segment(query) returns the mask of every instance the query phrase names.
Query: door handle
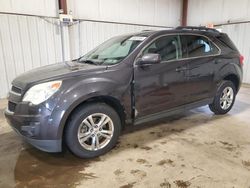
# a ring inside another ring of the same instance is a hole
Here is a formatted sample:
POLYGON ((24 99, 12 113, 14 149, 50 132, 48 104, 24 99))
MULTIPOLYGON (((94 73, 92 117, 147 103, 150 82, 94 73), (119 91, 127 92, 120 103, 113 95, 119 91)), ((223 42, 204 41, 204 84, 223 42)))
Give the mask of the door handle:
POLYGON ((183 66, 184 67, 178 67, 176 68, 176 72, 182 72, 187 70, 187 67, 183 66))

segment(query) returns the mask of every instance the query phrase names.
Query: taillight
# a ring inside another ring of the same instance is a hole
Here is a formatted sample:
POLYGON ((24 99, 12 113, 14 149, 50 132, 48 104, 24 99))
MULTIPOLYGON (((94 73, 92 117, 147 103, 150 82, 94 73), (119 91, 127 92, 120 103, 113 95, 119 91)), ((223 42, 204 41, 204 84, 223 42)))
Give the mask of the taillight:
POLYGON ((240 58, 240 63, 243 67, 244 61, 244 56, 242 55, 241 54, 239 60, 240 58))

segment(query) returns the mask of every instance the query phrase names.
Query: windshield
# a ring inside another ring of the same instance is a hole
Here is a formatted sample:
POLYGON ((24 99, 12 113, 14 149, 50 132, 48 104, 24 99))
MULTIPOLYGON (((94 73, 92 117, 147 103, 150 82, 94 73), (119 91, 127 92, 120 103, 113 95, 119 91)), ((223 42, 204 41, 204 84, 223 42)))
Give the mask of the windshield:
POLYGON ((146 37, 142 36, 119 36, 121 37, 116 37, 109 40, 105 42, 99 46, 82 57, 78 59, 78 63, 79 62, 102 65, 106 64, 117 64, 130 54, 146 37))

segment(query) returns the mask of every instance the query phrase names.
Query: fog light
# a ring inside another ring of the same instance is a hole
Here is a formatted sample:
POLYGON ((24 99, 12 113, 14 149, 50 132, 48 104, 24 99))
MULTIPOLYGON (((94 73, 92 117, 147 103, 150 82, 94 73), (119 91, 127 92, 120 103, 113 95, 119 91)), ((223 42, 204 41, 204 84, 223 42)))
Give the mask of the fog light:
POLYGON ((40 123, 38 122, 30 122, 30 125, 25 126, 21 126, 21 130, 24 135, 30 137, 34 137, 32 136, 38 135, 40 126, 40 123))

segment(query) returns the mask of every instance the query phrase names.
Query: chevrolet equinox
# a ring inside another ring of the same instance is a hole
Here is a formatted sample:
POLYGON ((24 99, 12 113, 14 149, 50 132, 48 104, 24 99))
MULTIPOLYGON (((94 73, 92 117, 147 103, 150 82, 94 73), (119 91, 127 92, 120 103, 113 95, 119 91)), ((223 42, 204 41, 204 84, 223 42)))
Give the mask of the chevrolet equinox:
POLYGON ((43 151, 52 152, 60 152, 64 143, 72 153, 81 158, 89 158, 101 155, 112 149, 115 145, 122 129, 127 124, 135 125, 154 120, 185 110, 206 105, 216 114, 226 114, 232 107, 242 81, 242 72, 243 58, 227 34, 211 29, 203 27, 178 27, 170 30, 152 31, 144 31, 133 34, 120 36, 112 38, 78 59, 71 61, 49 65, 26 72, 13 80, 8 99, 8 106, 5 112, 6 119, 14 130, 29 143, 43 151))

